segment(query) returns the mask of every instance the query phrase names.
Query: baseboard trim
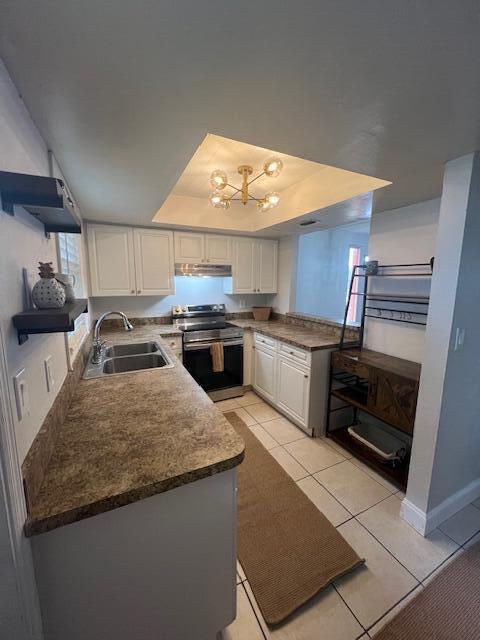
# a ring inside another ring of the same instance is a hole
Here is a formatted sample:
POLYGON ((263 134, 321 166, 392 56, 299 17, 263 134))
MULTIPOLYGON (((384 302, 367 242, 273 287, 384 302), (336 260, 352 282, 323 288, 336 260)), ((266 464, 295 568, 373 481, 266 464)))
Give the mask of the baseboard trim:
POLYGON ((477 479, 448 498, 428 512, 423 511, 406 498, 402 501, 401 512, 402 518, 416 530, 424 536, 428 535, 433 530, 446 520, 473 501, 480 497, 480 479, 477 479))

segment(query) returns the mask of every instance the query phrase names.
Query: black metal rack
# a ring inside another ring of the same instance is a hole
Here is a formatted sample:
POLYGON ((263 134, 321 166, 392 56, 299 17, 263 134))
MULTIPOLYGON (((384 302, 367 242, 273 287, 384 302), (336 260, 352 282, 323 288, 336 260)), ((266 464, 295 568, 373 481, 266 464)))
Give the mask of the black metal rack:
MULTIPOLYGON (((374 278, 409 277, 432 277, 432 262, 424 263, 397 264, 391 265, 375 265, 376 273, 368 273, 371 268, 368 264, 354 266, 350 282, 347 303, 345 309, 339 349, 345 348, 345 338, 348 314, 351 302, 354 297, 361 297, 363 301, 359 332, 359 338, 357 346, 363 346, 365 323, 365 318, 371 318, 415 325, 425 326, 428 314, 429 296, 405 294, 407 295, 396 294, 370 293, 368 289, 370 279, 374 278), (358 278, 362 279, 364 284, 363 292, 353 291, 355 283, 358 278), (387 303, 394 306, 377 305, 374 303, 387 303), (394 270, 392 274, 387 271, 394 270), (416 269, 412 273, 411 269, 416 269), (404 270, 399 272, 398 269, 404 270)), ((348 346, 352 346, 351 341, 348 346)))
MULTIPOLYGON (((375 293, 369 291, 369 283, 372 278, 410 277, 423 278, 432 277, 432 262, 424 263, 385 265, 375 265, 373 269, 371 264, 358 265, 353 268, 343 322, 339 350, 363 349, 365 323, 367 318, 389 321, 420 326, 426 326, 428 313, 429 297, 425 295, 405 294, 375 293), (361 314, 358 341, 345 340, 348 314, 353 297, 362 300, 361 314), (355 282, 360 279, 363 283, 363 291, 355 291, 355 282)), ((389 465, 379 463, 375 456, 364 447, 355 442, 348 433, 347 427, 337 425, 343 422, 343 417, 336 420, 336 428, 332 428, 333 413, 350 409, 351 420, 348 424, 358 424, 360 411, 369 414, 379 421, 394 427, 396 426, 368 407, 369 381, 359 372, 334 367, 331 360, 330 367, 326 435, 334 440, 380 474, 402 488, 406 487, 409 462, 408 455, 401 465, 389 465)))

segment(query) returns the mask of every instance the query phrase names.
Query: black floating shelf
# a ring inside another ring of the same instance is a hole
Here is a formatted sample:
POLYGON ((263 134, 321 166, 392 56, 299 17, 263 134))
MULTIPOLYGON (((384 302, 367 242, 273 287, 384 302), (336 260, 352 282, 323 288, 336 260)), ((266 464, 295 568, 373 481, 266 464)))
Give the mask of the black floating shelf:
POLYGON ((32 309, 16 314, 13 318, 13 323, 18 333, 18 338, 19 344, 23 344, 28 338, 29 334, 51 333, 62 332, 69 332, 74 330, 74 322, 81 314, 87 312, 87 299, 78 299, 71 303, 65 304, 62 308, 56 309, 32 309))
POLYGON ((15 204, 21 206, 33 216, 43 223, 46 232, 56 232, 81 233, 81 228, 78 217, 75 212, 75 204, 68 194, 62 180, 48 177, 0 171, 0 208, 13 216, 15 204))

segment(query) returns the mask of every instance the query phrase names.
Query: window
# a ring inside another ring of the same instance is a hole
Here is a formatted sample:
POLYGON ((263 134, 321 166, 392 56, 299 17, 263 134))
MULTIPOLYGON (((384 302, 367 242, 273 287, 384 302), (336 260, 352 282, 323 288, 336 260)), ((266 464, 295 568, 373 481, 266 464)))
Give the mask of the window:
MULTIPOLYGON (((81 234, 57 233, 59 273, 68 273, 74 277, 74 289, 76 297, 80 298, 84 297, 84 286, 82 272, 82 243, 81 234)), ((86 333, 88 328, 87 321, 87 314, 81 314, 75 322, 75 330, 66 334, 68 337, 68 344, 70 359, 75 356, 86 333)))
MULTIPOLYGON (((349 285, 353 266, 362 263, 363 257, 368 253, 369 222, 362 222, 311 232, 300 236, 298 242, 295 311, 299 313, 332 320, 338 322, 343 322, 349 285)), ((348 322, 356 322, 361 305, 357 300, 350 307, 348 322)), ((361 293, 363 285, 360 281, 357 292, 361 293)))
MULTIPOLYGON (((362 264, 361 252, 361 248, 357 246, 352 246, 349 248, 348 263, 348 270, 349 268, 348 276, 346 298, 346 304, 348 303, 349 289, 354 267, 358 265, 362 264)), ((347 322, 354 322, 357 320, 358 302, 358 295, 353 295, 349 307, 347 317, 347 322)), ((355 278, 352 288, 352 294, 358 294, 359 290, 359 278, 355 278)))

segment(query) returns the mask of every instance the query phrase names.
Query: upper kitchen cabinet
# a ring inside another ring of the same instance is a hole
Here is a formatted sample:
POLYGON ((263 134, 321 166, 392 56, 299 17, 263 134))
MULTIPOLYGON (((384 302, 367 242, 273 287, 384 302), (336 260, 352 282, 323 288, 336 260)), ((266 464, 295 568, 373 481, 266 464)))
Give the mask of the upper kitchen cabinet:
POLYGON ((118 296, 135 295, 136 291, 135 264, 134 251, 133 232, 132 228, 106 225, 88 225, 87 238, 90 269, 91 296, 118 296))
POLYGON ((106 225, 88 225, 87 236, 90 270, 91 296, 169 295, 174 292, 174 259, 173 232, 164 230, 145 229, 106 225))
POLYGON ((205 253, 205 236, 202 234, 183 232, 174 232, 175 254, 175 263, 191 263, 196 264, 204 261, 205 253))
POLYGON ((227 282, 225 292, 234 294, 257 293, 277 293, 277 278, 278 244, 276 240, 271 240, 251 238, 233 238, 233 245, 232 280, 227 282))
POLYGON ((257 263, 257 286, 260 293, 277 293, 278 249, 278 241, 261 239, 257 241, 256 257, 257 263))
POLYGON ((228 236, 183 232, 175 232, 175 262, 195 264, 203 263, 216 264, 232 264, 231 247, 231 238, 228 236))
POLYGON ((232 247, 231 249, 232 242, 231 237, 227 236, 205 234, 205 255, 207 263, 216 264, 228 265, 232 264, 232 247))
POLYGON ((168 295, 174 293, 174 245, 172 232, 164 230, 144 229, 134 229, 135 264, 136 280, 136 295, 168 295))

